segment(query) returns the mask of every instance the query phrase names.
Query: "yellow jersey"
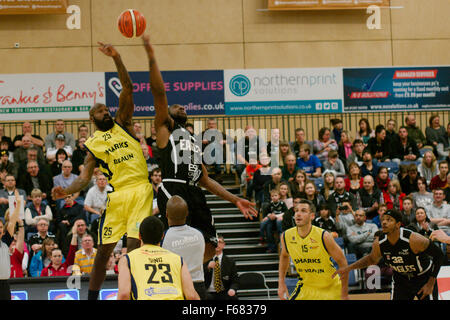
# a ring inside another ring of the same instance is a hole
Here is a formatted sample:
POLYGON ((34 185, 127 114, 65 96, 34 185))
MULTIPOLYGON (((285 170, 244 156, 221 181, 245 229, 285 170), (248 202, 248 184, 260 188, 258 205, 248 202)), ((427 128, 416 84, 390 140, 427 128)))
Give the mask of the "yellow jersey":
POLYGON ((145 245, 126 254, 131 277, 131 300, 184 300, 183 290, 182 289, 181 270, 183 263, 182 257, 163 248, 153 245, 145 245))
POLYGON ((291 228, 285 231, 284 236, 285 247, 295 265, 299 277, 299 281, 305 286, 319 289, 323 288, 327 288, 331 286, 340 286, 340 281, 339 277, 332 278, 333 274, 336 270, 334 266, 323 242, 323 234, 326 231, 313 225, 311 230, 307 237, 304 238, 300 237, 297 231, 297 227, 291 228))
POLYGON ((107 131, 96 131, 85 143, 85 147, 96 159, 100 169, 107 178, 109 183, 114 190, 118 190, 148 182, 148 171, 147 166, 139 140, 138 140, 129 133, 122 126, 115 122, 113 127, 107 131))

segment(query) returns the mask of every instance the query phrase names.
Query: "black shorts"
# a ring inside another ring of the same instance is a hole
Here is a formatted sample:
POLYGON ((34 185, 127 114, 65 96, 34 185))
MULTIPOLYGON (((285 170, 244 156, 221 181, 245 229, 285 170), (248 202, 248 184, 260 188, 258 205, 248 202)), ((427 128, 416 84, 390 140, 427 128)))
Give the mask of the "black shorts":
POLYGON ((163 222, 167 230, 168 224, 166 214, 166 205, 169 197, 177 195, 184 199, 188 206, 189 214, 186 221, 188 225, 199 230, 203 235, 206 242, 217 243, 217 235, 216 230, 213 224, 213 220, 211 212, 207 205, 206 198, 201 188, 180 183, 170 182, 163 182, 159 188, 157 196, 157 203, 160 213, 159 217, 163 222))
MULTIPOLYGON (((413 300, 416 296, 419 300, 423 293, 418 294, 422 287, 426 284, 430 277, 429 273, 419 276, 409 278, 398 274, 399 273, 394 272, 392 283, 391 300, 413 300)), ((438 296, 437 281, 434 286, 433 291, 431 295, 425 297, 424 300, 438 300, 438 296)))

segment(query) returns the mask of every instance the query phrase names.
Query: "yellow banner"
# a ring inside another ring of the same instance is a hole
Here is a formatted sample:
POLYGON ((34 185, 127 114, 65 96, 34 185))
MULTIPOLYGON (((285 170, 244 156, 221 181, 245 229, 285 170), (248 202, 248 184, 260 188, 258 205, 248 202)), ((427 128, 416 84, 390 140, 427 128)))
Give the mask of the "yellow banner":
POLYGON ((0 0, 0 15, 11 15, 34 14, 65 14, 68 5, 67 0, 0 0))
POLYGON ((342 9, 364 9, 372 5, 377 5, 381 7, 388 6, 390 5, 390 0, 268 0, 268 10, 319 10, 342 9))

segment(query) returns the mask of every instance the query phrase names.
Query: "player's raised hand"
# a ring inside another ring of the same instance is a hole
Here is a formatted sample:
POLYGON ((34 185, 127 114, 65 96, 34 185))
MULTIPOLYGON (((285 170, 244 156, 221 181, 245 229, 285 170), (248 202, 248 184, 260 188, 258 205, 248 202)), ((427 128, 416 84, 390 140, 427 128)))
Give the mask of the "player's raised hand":
POLYGON ((254 208, 256 204, 249 201, 245 199, 240 198, 236 203, 236 205, 242 213, 246 219, 252 219, 257 216, 258 213, 256 209, 254 208))
POLYGON ((99 50, 107 56, 112 57, 118 56, 119 54, 113 46, 109 44, 105 44, 101 42, 98 42, 99 46, 99 50))
POLYGON ((153 48, 150 42, 150 36, 147 34, 143 34, 141 38, 143 40, 144 48, 145 48, 147 53, 149 56, 153 56, 154 53, 153 48))
POLYGON ((57 186, 52 189, 51 193, 53 200, 61 199, 66 197, 66 195, 67 195, 62 186, 57 186))

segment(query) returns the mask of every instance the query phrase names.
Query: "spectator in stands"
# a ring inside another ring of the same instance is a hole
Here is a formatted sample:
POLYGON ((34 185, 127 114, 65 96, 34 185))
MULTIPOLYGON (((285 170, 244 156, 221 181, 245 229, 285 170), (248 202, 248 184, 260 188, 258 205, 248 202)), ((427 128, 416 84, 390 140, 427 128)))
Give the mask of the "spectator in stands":
POLYGON ((432 151, 426 151, 421 162, 418 167, 418 171, 421 177, 425 177, 427 184, 430 184, 432 178, 437 175, 439 174, 439 169, 438 169, 436 157, 432 151))
POLYGON ((98 250, 94 246, 94 240, 92 236, 86 233, 82 238, 82 245, 81 243, 82 248, 75 253, 74 265, 78 267, 82 275, 83 274, 90 274, 92 270, 94 265, 94 261, 98 250))
POLYGON ((26 136, 30 137, 31 141, 31 144, 42 149, 44 145, 44 140, 38 135, 33 134, 32 132, 33 128, 30 122, 27 121, 22 124, 22 134, 19 134, 15 136, 13 140, 14 148, 18 148, 22 146, 23 144, 22 139, 25 135, 26 136))
MULTIPOLYGON (((271 140, 268 142, 267 147, 267 154, 273 159, 273 163, 272 165, 279 167, 287 165, 283 161, 279 161, 280 159, 279 155, 280 153, 280 129, 278 128, 275 128, 271 129, 271 140)), ((294 154, 295 160, 296 158, 294 154)))
POLYGON ((50 265, 51 261, 51 253, 54 248, 57 248, 57 245, 53 237, 49 237, 44 239, 40 245, 40 249, 33 251, 35 252, 31 260, 29 270, 29 275, 32 277, 37 277, 41 276, 42 270, 50 265))
POLYGON ((9 151, 7 150, 1 150, 0 153, 0 180, 3 181, 7 174, 13 175, 17 180, 18 174, 18 166, 16 163, 9 161, 9 151))
POLYGON ((361 167, 360 166, 361 172, 361 176, 364 177, 368 175, 372 176, 374 178, 377 176, 378 172, 378 163, 374 158, 373 160, 372 153, 368 150, 366 149, 363 153, 363 163, 361 167))
POLYGON ((203 262, 205 249, 205 241, 201 232, 196 229, 191 227, 186 224, 186 219, 189 213, 187 203, 180 197, 175 195, 168 200, 166 213, 169 227, 165 235, 161 246, 164 248, 181 256, 186 263, 194 285, 195 289, 202 300, 206 300, 206 290, 204 280, 203 262))
POLYGON ((78 146, 80 141, 82 138, 86 141, 89 137, 89 129, 87 125, 85 124, 81 124, 78 128, 78 138, 75 143, 76 146, 78 146))
POLYGON ((450 161, 450 122, 447 125, 447 129, 443 140, 439 143, 438 144, 436 148, 437 150, 437 154, 439 158, 439 159, 443 160, 445 159, 449 159, 448 161, 450 161))
POLYGON ((264 184, 272 179, 271 177, 272 169, 270 165, 270 157, 266 154, 260 154, 260 161, 261 167, 254 173, 252 182, 251 189, 247 189, 247 196, 252 196, 253 192, 255 193, 255 199, 258 209, 264 200, 264 184))
POLYGON ((107 193, 112 191, 113 189, 109 186, 106 178, 103 174, 99 174, 96 180, 96 184, 87 192, 84 203, 84 209, 87 214, 87 219, 89 226, 92 222, 100 217, 104 211, 106 207, 107 197, 107 193))
POLYGON ((347 160, 352 154, 353 153, 353 149, 352 138, 349 132, 350 131, 343 130, 341 134, 341 139, 339 143, 338 144, 338 152, 339 158, 345 166, 346 170, 348 169, 348 165, 347 160))
POLYGON ((391 157, 392 161, 399 163, 402 161, 417 161, 420 157, 420 152, 418 147, 415 141, 408 136, 408 132, 406 126, 399 127, 398 137, 391 142, 391 157))
POLYGON ((282 179, 289 182, 293 181, 296 173, 299 168, 297 167, 296 162, 296 158, 294 154, 290 152, 285 158, 285 164, 282 168, 282 179))
POLYGON ((410 196, 408 196, 403 199, 403 210, 400 212, 402 216, 402 226, 406 227, 407 226, 411 223, 412 223, 415 217, 415 210, 413 206, 413 198, 410 196))
POLYGON ((155 158, 156 158, 156 154, 155 153, 157 148, 156 147, 156 130, 155 126, 152 125, 150 128, 150 135, 146 140, 147 145, 149 145, 152 149, 154 153, 155 158))
POLYGON ((239 279, 236 266, 234 260, 223 253, 226 244, 223 237, 219 235, 218 240, 218 244, 216 248, 216 253, 215 257, 204 265, 205 284, 208 294, 207 300, 238 300, 236 293, 239 287, 239 279), (221 278, 218 282, 219 288, 215 289, 215 272, 216 263, 220 265, 220 272, 221 278))
POLYGON ((150 181, 152 185, 153 189, 153 207, 152 214, 155 215, 159 215, 160 213, 157 204, 157 195, 159 191, 159 187, 160 187, 162 181, 161 174, 161 170, 158 166, 152 170, 152 171, 150 175, 150 181))
POLYGON ((359 166, 355 163, 351 163, 349 166, 349 172, 348 176, 344 178, 345 186, 345 190, 355 195, 358 191, 359 189, 363 187, 363 178, 361 175, 361 170, 359 166))
POLYGON ((363 141, 364 147, 366 147, 370 138, 375 137, 375 131, 372 130, 370 126, 369 122, 367 118, 361 118, 358 123, 359 129, 356 134, 355 139, 359 139, 363 141))
POLYGON ((396 179, 389 182, 387 192, 383 192, 383 197, 384 203, 386 203, 388 210, 390 210, 394 209, 398 211, 404 210, 403 209, 403 200, 406 196, 402 191, 401 186, 399 180, 396 179))
POLYGON ((385 212, 387 212, 387 205, 383 203, 382 203, 378 205, 377 215, 372 219, 372 223, 373 223, 380 229, 382 228, 381 224, 382 218, 385 212))
POLYGON ((396 128, 397 124, 395 120, 393 119, 389 119, 386 124, 386 138, 390 141, 392 141, 397 135, 396 128))
MULTIPOLYGON (((69 160, 65 160, 62 165, 62 170, 61 174, 57 175, 58 176, 53 177, 53 184, 56 188, 56 186, 61 186, 64 188, 66 188, 72 184, 78 176, 72 173, 73 166, 71 161, 69 160)), ((61 208, 64 202, 64 200, 60 199, 56 201, 57 207, 57 208, 61 208)), ((77 199, 79 203, 80 201, 79 197, 80 193, 79 192, 75 194, 74 195, 74 199, 77 199)))
POLYGON ((57 134, 55 138, 55 147, 51 147, 47 149, 46 150, 46 156, 49 163, 51 163, 57 160, 56 155, 57 151, 60 149, 64 149, 69 157, 72 157, 73 152, 74 148, 73 148, 69 145, 67 145, 65 139, 66 139, 64 134, 57 134))
POLYGON ((53 181, 49 175, 45 171, 41 171, 39 166, 36 161, 28 161, 27 166, 27 173, 19 176, 18 186, 24 190, 27 194, 31 194, 31 191, 36 188, 42 190, 42 198, 47 201, 48 204, 51 200, 51 190, 53 186, 53 181))
MULTIPOLYGON (((94 232, 94 230, 88 230, 86 222, 84 218, 79 218, 75 220, 74 225, 76 225, 77 241, 77 246, 76 250, 78 250, 82 249, 82 241, 83 237, 87 234, 91 236, 94 240, 94 247, 97 247, 98 232, 94 232)), ((72 237, 72 228, 63 240, 61 244, 61 248, 63 252, 64 255, 67 255, 71 241, 72 237)))
POLYGON ((152 157, 150 156, 149 151, 149 147, 145 144, 141 144, 141 148, 143 152, 144 158, 146 162, 147 166, 148 173, 150 174, 153 168, 157 166, 156 160, 152 157))
POLYGON ((365 148, 365 146, 362 140, 360 139, 355 139, 353 142, 353 152, 348 156, 347 161, 347 165, 348 169, 350 165, 353 162, 357 163, 360 167, 363 163, 363 152, 365 148))
POLYGON ((450 203, 450 173, 448 173, 447 176, 447 185, 444 189, 445 195, 445 200, 449 205, 450 203))
POLYGON ((310 146, 310 150, 313 150, 313 146, 312 142, 306 140, 306 135, 304 129, 298 127, 295 131, 295 141, 291 142, 290 145, 291 151, 295 154, 296 158, 302 157, 300 155, 300 148, 301 148, 303 144, 307 144, 310 146))
POLYGON ((247 199, 250 199, 252 196, 252 192, 253 176, 256 171, 260 168, 262 167, 257 161, 256 159, 249 159, 249 165, 246 166, 245 173, 245 177, 244 181, 247 189, 247 194, 246 195, 247 199), (249 193, 248 189, 251 189, 249 193))
POLYGON ((317 156, 311 153, 311 147, 307 144, 303 144, 300 148, 299 158, 297 158, 297 167, 305 171, 307 177, 316 178, 320 177, 322 173, 322 164, 317 156))
POLYGON ((72 158, 73 169, 72 172, 77 175, 81 172, 84 167, 84 162, 87 155, 87 150, 85 147, 84 143, 85 143, 87 139, 83 137, 80 137, 77 141, 77 146, 73 153, 72 158))
POLYGON ((387 192, 389 183, 390 182, 389 173, 388 169, 385 167, 379 167, 377 176, 376 176, 375 180, 376 186, 379 190, 383 192, 387 192))
POLYGON ((326 160, 323 164, 323 169, 325 170, 332 171, 337 175, 345 175, 346 173, 345 167, 343 163, 338 157, 338 152, 334 150, 331 150, 328 154, 328 160, 326 160))
POLYGON ((72 150, 75 149, 75 140, 73 135, 69 132, 65 131, 65 125, 64 120, 60 119, 59 119, 55 122, 54 127, 54 131, 50 133, 46 136, 44 140, 45 144, 45 149, 48 150, 56 147, 55 140, 56 142, 56 137, 59 133, 60 134, 64 135, 65 139, 65 145, 71 146, 72 150))
MULTIPOLYGON (((31 148, 33 147, 30 136, 25 135, 22 139, 22 145, 14 150, 14 163, 16 163, 19 167, 27 161, 27 151, 31 148)), ((44 163, 45 161, 44 153, 43 153, 42 149, 38 148, 36 148, 37 152, 38 159, 37 159, 39 163, 44 163)))
MULTIPOLYGON (((279 157, 278 161, 280 165, 284 166, 285 164, 285 158, 290 152, 291 154, 291 149, 289 143, 286 141, 280 141, 279 153, 279 157)), ((297 156, 296 154, 296 158, 298 158, 297 156)))
POLYGON ((272 169, 272 173, 271 175, 272 179, 266 182, 265 183, 263 187, 264 193, 263 203, 264 202, 270 202, 271 197, 270 196, 270 191, 277 188, 279 183, 283 181, 282 178, 281 168, 274 168, 272 169))
POLYGON ((328 201, 329 196, 334 192, 335 177, 335 173, 332 171, 325 171, 323 175, 324 183, 323 187, 321 188, 320 193, 323 197, 324 201, 328 201))
POLYGON ((55 161, 51 163, 50 168, 52 173, 52 177, 54 177, 62 173, 62 166, 64 161, 69 160, 69 157, 67 153, 64 149, 58 149, 56 152, 55 157, 55 161))
POLYGON ((41 277, 44 276, 70 276, 72 271, 68 268, 73 265, 75 256, 77 239, 75 230, 76 228, 75 224, 72 228, 72 234, 73 234, 71 243, 69 251, 67 258, 65 262, 63 262, 63 255, 62 251, 58 248, 52 249, 51 254, 51 262, 48 266, 43 269, 41 273, 41 277))
POLYGON ((317 213, 317 208, 321 205, 319 204, 325 203, 325 199, 321 196, 317 190, 317 187, 315 183, 311 181, 307 181, 305 184, 305 199, 309 200, 314 206, 316 210, 316 215, 317 213))
POLYGON ((207 121, 207 126, 206 130, 202 132, 202 142, 204 154, 207 149, 206 155, 209 157, 207 163, 211 165, 214 172, 214 178, 221 180, 221 176, 224 171, 224 164, 226 160, 226 147, 227 139, 226 134, 218 130, 217 123, 217 119, 210 117, 207 121))
POLYGON ((260 241, 264 238, 264 234, 266 235, 267 243, 267 253, 277 253, 276 246, 274 235, 274 230, 280 234, 282 233, 281 226, 284 214, 288 209, 285 203, 280 200, 280 192, 274 188, 270 193, 271 200, 267 206, 263 210, 263 218, 261 222, 260 229, 260 241))
POLYGON ((379 204, 383 201, 383 197, 381 191, 375 187, 374 178, 370 175, 368 175, 363 178, 363 188, 359 189, 356 195, 357 203, 357 208, 364 211, 367 219, 373 219, 377 214, 379 204))
POLYGON ((400 181, 402 190, 406 195, 410 195, 411 193, 419 191, 418 190, 417 182, 418 180, 418 172, 416 163, 412 163, 408 165, 407 172, 408 170, 408 175, 400 181))
POLYGON ((343 130, 343 123, 341 119, 336 118, 334 119, 330 119, 330 123, 333 129, 331 131, 330 138, 336 141, 337 144, 339 144, 341 139, 341 135, 343 130))
POLYGON ((31 193, 31 201, 25 207, 24 215, 25 221, 25 227, 26 237, 30 233, 34 233, 38 232, 37 227, 38 222, 41 218, 45 218, 48 222, 52 221, 53 217, 51 207, 47 204, 42 202, 42 191, 39 189, 33 189, 31 193))
POLYGON ((425 178, 423 177, 418 177, 417 182, 417 187, 418 191, 413 193, 412 194, 413 199, 414 207, 425 207, 429 205, 433 202, 433 195, 432 193, 427 191, 427 182, 425 178))
POLYGON ((430 182, 430 188, 433 192, 434 189, 443 188, 447 185, 447 175, 449 172, 448 162, 444 160, 440 162, 438 166, 439 172, 439 174, 433 177, 430 182))
POLYGON ((354 217, 354 224, 348 227, 346 231, 347 235, 348 242, 348 246, 347 246, 349 253, 355 253, 358 259, 369 253, 370 253, 374 239, 374 236, 378 229, 376 225, 372 223, 366 223, 366 215, 364 210, 356 210, 354 217))
POLYGON ((382 125, 377 125, 375 129, 375 137, 369 138, 367 148, 369 150, 373 158, 379 162, 390 161, 389 157, 391 152, 390 149, 390 140, 386 138, 386 128, 382 125))
POLYGON ((416 126, 416 120, 414 116, 415 115, 407 115, 405 118, 405 123, 408 134, 408 137, 412 139, 416 144, 419 149, 423 148, 427 143, 425 136, 419 127, 416 126))
POLYGON ((289 184, 286 182, 282 182, 278 185, 278 189, 280 196, 280 200, 284 202, 286 205, 289 210, 293 205, 293 199, 290 192, 289 184))
MULTIPOLYGON (((347 228, 351 226, 355 223, 355 221, 354 217, 355 213, 351 206, 350 202, 345 202, 341 203, 336 209, 335 213, 335 217, 336 227, 338 231, 338 235, 343 238, 346 243, 348 243, 347 234, 347 228)), ((333 212, 331 208, 330 207, 331 213, 333 216, 333 212)))
POLYGON ((296 173, 293 181, 289 182, 290 190, 291 194, 294 195, 300 195, 305 198, 304 188, 305 190, 305 185, 308 180, 308 178, 305 171, 301 169, 298 169, 296 173))
POLYGON ((7 175, 5 176, 4 189, 0 190, 0 217, 4 216, 9 207, 9 198, 10 196, 14 196, 15 194, 16 189, 18 190, 19 194, 19 195, 23 197, 24 201, 26 201, 27 197, 26 192, 22 189, 16 187, 16 181, 13 175, 7 175))
POLYGON ((332 238, 336 238, 340 235, 338 235, 338 231, 335 224, 335 220, 331 217, 331 212, 327 204, 322 204, 316 209, 319 214, 319 216, 315 218, 312 224, 325 230, 329 232, 334 237, 332 238))
POLYGON ((85 213, 83 209, 83 206, 76 202, 72 194, 65 197, 63 207, 57 211, 56 217, 57 233, 57 237, 59 240, 60 245, 65 238, 70 230, 73 226, 76 220, 80 218, 85 219, 85 213))
POLYGON ((449 235, 450 235, 450 204, 444 203, 444 190, 440 188, 433 190, 433 203, 424 208, 430 218, 431 222, 435 223, 438 227, 449 235))
POLYGON ((314 154, 318 157, 322 164, 326 161, 328 160, 328 153, 333 150, 337 152, 338 146, 335 140, 330 138, 330 129, 326 127, 324 127, 319 130, 318 137, 318 139, 313 141, 313 148, 314 154))
POLYGON ((335 185, 333 194, 329 197, 327 203, 331 211, 333 218, 338 210, 348 212, 348 206, 350 206, 352 210, 356 210, 357 203, 356 202, 356 198, 353 193, 346 191, 345 186, 345 181, 343 177, 338 176, 335 180, 335 185))
POLYGON ((44 172, 47 175, 51 177, 51 169, 49 165, 45 159, 44 158, 40 159, 39 154, 39 148, 34 146, 28 148, 26 155, 27 159, 21 163, 19 165, 19 172, 26 172, 27 170, 27 166, 28 162, 32 161, 36 161, 38 164, 40 171, 44 172))
POLYGON ((282 230, 283 232, 292 227, 296 226, 294 218, 295 213, 294 208, 297 205, 301 202, 302 198, 299 194, 293 196, 293 206, 286 211, 283 216, 281 224, 282 230))
POLYGON ((5 136, 4 131, 4 129, 2 125, 0 125, 0 141, 4 141, 7 142, 8 146, 9 147, 5 150, 12 151, 14 150, 14 146, 10 136, 5 136))
POLYGON ((437 147, 439 143, 443 143, 446 137, 446 131, 444 127, 440 124, 440 117, 436 114, 430 116, 429 121, 429 126, 426 127, 425 133, 427 141, 427 144, 433 147, 434 151, 437 152, 437 147))
POLYGON ((42 247, 44 241, 49 238, 55 240, 55 235, 47 230, 49 230, 49 220, 43 216, 40 216, 36 218, 37 221, 36 226, 37 232, 31 235, 28 241, 28 245, 29 245, 31 249, 33 254, 37 253, 42 247))
POLYGON ((427 215, 426 210, 422 207, 418 207, 415 212, 414 218, 413 219, 410 224, 405 227, 410 230, 411 230, 420 234, 426 237, 427 238, 429 238, 431 234, 434 230, 439 230, 439 228, 436 224, 431 222, 430 218, 427 215))
POLYGON ((245 137, 239 139, 236 145, 236 151, 235 151, 237 163, 236 167, 236 171, 239 177, 241 177, 242 173, 249 164, 249 160, 252 158, 258 161, 260 160, 259 157, 260 152, 268 153, 265 147, 265 143, 261 144, 260 137, 258 137, 256 131, 252 125, 247 125, 245 129, 245 137))

